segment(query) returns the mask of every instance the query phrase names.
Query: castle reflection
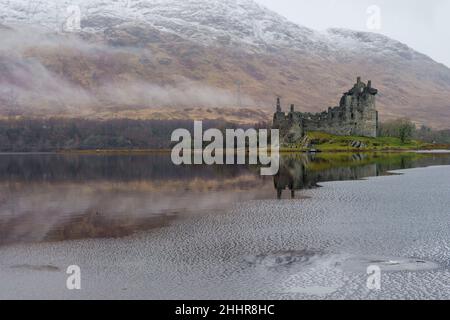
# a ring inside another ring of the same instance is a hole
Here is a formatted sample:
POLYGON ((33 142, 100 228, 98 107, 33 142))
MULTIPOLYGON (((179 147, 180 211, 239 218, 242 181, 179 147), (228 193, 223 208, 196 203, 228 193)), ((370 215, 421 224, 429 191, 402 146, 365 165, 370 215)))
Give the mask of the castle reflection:
POLYGON ((445 165, 450 163, 449 156, 436 155, 425 157, 412 153, 389 154, 389 153, 380 154, 366 153, 359 154, 292 154, 282 155, 280 161, 280 169, 278 173, 274 178, 274 187, 276 191, 278 199, 287 198, 295 199, 298 190, 316 188, 320 182, 353 180, 382 175, 388 175, 390 170, 395 170, 434 165, 445 165))

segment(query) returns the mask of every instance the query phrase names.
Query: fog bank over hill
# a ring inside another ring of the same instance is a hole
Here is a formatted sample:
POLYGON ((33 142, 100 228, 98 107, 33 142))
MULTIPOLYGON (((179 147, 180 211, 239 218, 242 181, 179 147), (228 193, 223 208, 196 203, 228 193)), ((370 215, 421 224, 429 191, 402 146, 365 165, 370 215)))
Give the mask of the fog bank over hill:
MULTIPOLYGON (((124 46, 118 47, 105 43, 87 41, 77 35, 69 34, 65 35, 44 33, 42 29, 33 29, 29 27, 25 29, 0 31, 2 38, 0 45, 0 55, 2 71, 0 77, 1 111, 10 115, 29 115, 33 116, 63 112, 72 115, 92 113, 99 109, 136 108, 148 108, 173 107, 177 108, 194 107, 207 107, 215 104, 222 107, 232 106, 236 100, 235 96, 226 90, 205 85, 186 78, 181 75, 175 77, 169 82, 159 82, 143 77, 127 77, 121 74, 122 71, 109 70, 118 64, 124 67, 133 59, 152 59, 152 54, 150 50, 124 46), (102 69, 99 73, 88 69, 98 67, 102 69), (78 60, 86 59, 86 63, 78 60)), ((252 104, 251 99, 243 97, 244 103, 252 104)))

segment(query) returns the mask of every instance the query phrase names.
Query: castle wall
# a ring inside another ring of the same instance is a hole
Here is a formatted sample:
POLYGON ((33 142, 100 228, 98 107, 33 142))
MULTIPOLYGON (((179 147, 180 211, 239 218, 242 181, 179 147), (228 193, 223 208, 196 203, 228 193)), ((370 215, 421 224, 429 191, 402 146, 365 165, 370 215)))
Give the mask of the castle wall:
POLYGON ((319 131, 337 135, 347 136, 351 135, 355 136, 376 137, 378 129, 378 112, 376 111, 375 98, 378 91, 371 87, 371 81, 366 85, 358 78, 357 82, 351 90, 345 93, 340 100, 340 105, 323 112, 314 114, 308 113, 295 112, 293 106, 291 106, 291 111, 287 114, 281 111, 281 104, 279 98, 277 102, 277 111, 274 117, 273 127, 280 130, 281 139, 286 143, 295 143, 300 141, 306 132, 319 131))
POLYGON ((280 136, 285 142, 290 143, 294 143, 300 140, 304 137, 305 133, 303 122, 299 115, 294 113, 290 113, 287 117, 284 112, 279 112, 275 114, 274 118, 273 129, 280 129, 280 136))

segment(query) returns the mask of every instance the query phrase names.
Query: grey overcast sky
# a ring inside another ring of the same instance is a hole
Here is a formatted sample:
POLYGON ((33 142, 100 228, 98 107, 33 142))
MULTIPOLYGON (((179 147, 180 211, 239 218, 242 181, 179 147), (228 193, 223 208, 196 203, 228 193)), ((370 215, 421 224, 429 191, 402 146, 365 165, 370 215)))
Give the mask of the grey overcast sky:
POLYGON ((445 64, 450 68, 450 0, 312 0, 255 0, 258 2, 286 17, 293 22, 318 30, 324 30, 331 27, 339 27, 365 31, 378 32, 405 43, 414 49, 428 55, 437 61, 445 64), (367 20, 374 15, 367 12, 368 8, 374 5, 378 6, 380 14, 380 29, 375 30, 367 28, 367 20))

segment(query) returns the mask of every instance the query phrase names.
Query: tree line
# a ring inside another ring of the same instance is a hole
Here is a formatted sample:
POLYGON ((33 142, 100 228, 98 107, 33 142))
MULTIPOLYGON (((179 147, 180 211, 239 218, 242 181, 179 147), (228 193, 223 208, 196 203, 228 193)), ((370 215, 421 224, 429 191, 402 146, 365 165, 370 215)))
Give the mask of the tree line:
MULTIPOLYGON (((179 128, 184 128, 193 131, 193 120, 139 120, 121 119, 103 120, 67 119, 53 118, 55 119, 18 119, 0 120, 0 152, 46 152, 72 150, 121 149, 127 150, 132 149, 167 149, 172 148, 171 135, 173 131, 179 128)), ((221 121, 203 121, 204 129, 215 128, 221 129, 241 127, 234 124, 221 121)))
MULTIPOLYGON (((46 152, 70 150, 123 149, 168 149, 172 147, 171 134, 175 129, 184 128, 193 131, 193 120, 136 120, 124 119, 98 120, 52 118, 54 119, 16 119, 0 120, 0 152, 46 152)), ((406 119, 381 123, 379 129, 379 136, 400 138, 405 143, 412 139, 420 140, 428 143, 445 144, 450 144, 450 130, 434 130, 425 126, 417 127, 414 123, 406 119)), ((242 126, 221 121, 203 121, 204 130, 211 128, 226 129, 245 128, 253 127, 257 129, 270 127, 270 123, 261 123, 250 126, 242 126)))
POLYGON ((407 143, 413 139, 429 143, 442 144, 450 144, 450 129, 444 130, 434 130, 431 128, 423 125, 419 127, 409 119, 399 119, 380 123, 378 135, 382 137, 395 137, 400 139, 403 143, 407 143))

